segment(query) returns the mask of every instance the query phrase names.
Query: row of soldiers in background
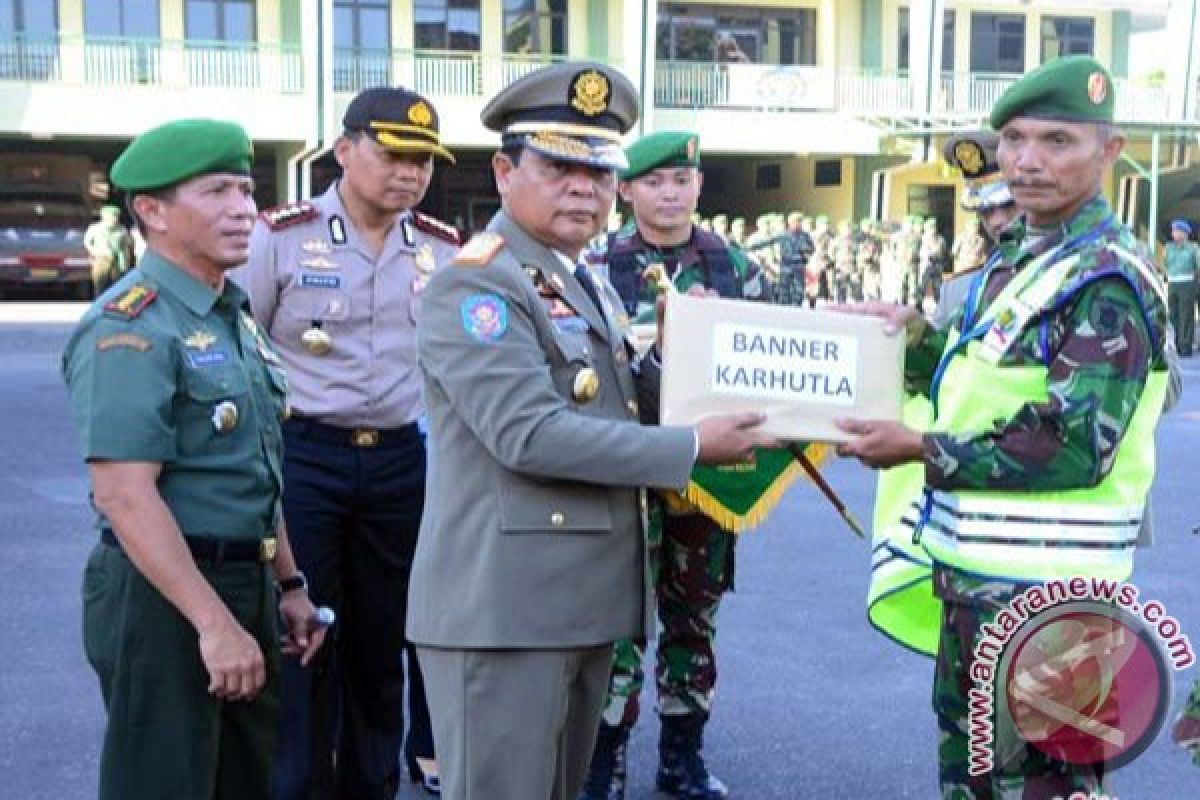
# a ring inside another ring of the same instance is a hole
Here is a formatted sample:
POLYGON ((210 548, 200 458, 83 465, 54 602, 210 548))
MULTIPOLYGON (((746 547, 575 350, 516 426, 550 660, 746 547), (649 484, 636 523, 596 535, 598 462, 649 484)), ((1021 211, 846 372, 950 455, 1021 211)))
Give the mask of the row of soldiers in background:
POLYGON ((744 253, 762 275, 762 299, 789 305, 816 307, 817 303, 880 300, 921 306, 927 301, 937 303, 944 273, 970 271, 982 265, 991 245, 983 227, 975 222, 950 246, 938 230, 936 219, 910 216, 897 223, 884 223, 864 218, 856 228, 849 220, 842 220, 835 229, 826 215, 809 217, 795 210, 787 215, 769 213, 758 218, 753 232, 747 233, 746 219, 739 217, 730 221, 724 214, 695 221, 700 228, 713 232, 744 253))

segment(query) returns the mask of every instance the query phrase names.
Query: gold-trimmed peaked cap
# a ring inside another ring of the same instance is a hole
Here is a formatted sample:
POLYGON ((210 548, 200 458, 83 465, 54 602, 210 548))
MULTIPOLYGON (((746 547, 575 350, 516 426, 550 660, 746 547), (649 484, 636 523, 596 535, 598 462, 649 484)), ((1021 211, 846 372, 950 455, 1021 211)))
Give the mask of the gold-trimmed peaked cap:
POLYGON ((961 171, 966 182, 961 199, 963 210, 980 212, 1007 205, 1014 202, 1006 181, 1002 178, 997 158, 999 139, 997 134, 989 130, 972 130, 949 137, 943 144, 942 155, 947 162, 961 171))
POLYGON ((343 127, 347 132, 364 132, 386 149, 394 152, 431 153, 453 164, 455 159, 452 153, 441 144, 438 114, 430 101, 420 94, 401 87, 373 87, 362 91, 351 101, 343 117, 343 127))
POLYGON ((504 145, 517 144, 531 149, 546 157, 620 171, 628 165, 620 138, 636 123, 639 113, 639 96, 632 83, 616 69, 596 62, 574 61, 547 66, 524 76, 502 90, 488 102, 480 116, 485 127, 502 134, 504 145))

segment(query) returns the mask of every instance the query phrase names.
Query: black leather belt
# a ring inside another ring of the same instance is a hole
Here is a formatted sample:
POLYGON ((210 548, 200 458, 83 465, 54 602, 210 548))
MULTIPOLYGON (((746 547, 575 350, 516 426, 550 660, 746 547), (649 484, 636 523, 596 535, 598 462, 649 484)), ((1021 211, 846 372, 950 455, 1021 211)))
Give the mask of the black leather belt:
MULTIPOLYGON (((231 540, 197 536, 184 535, 183 539, 196 560, 216 563, 235 562, 268 563, 274 560, 277 550, 277 540, 273 537, 256 540, 239 539, 231 540)), ((120 542, 112 531, 106 528, 101 531, 101 540, 107 545, 120 548, 120 542)))
POLYGON ((384 429, 372 428, 345 428, 326 424, 301 415, 294 414, 282 424, 285 434, 303 440, 334 446, 364 448, 386 448, 409 444, 420 436, 415 422, 401 427, 384 429))

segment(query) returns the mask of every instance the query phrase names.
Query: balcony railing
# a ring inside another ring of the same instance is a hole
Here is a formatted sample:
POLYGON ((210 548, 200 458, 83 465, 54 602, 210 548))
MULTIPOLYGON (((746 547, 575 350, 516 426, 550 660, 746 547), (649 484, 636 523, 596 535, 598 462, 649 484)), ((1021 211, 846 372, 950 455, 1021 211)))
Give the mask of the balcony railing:
POLYGON ((501 57, 485 57, 473 51, 337 49, 334 58, 334 91, 353 93, 373 86, 402 85, 427 95, 439 97, 482 97, 512 82, 539 67, 563 60, 563 55, 539 55, 535 56, 506 54, 501 57))
MULTIPOLYGON (((663 108, 798 111, 832 111, 871 115, 894 114, 911 115, 917 113, 912 85, 906 73, 835 70, 821 67, 685 62, 661 62, 656 66, 655 103, 663 108)), ((1003 92, 1018 79, 1019 75, 979 73, 946 74, 936 84, 932 106, 936 115, 968 119, 985 117, 1003 92)), ((1168 121, 1170 110, 1166 89, 1117 80, 1117 120, 1132 121, 1168 121)))
POLYGON ((181 88, 260 89, 288 94, 301 92, 303 88, 303 61, 299 48, 271 44, 97 37, 75 38, 63 37, 56 41, 36 41, 14 38, 0 40, 0 81, 83 83, 109 85, 146 85, 181 88))

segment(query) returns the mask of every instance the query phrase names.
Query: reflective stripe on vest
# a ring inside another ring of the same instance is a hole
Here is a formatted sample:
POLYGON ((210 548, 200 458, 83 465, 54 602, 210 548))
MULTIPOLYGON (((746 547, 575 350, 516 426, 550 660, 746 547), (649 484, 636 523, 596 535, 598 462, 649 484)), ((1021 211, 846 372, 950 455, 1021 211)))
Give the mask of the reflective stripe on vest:
MULTIPOLYGON (((912 510, 916 501, 921 497, 924 484, 924 468, 922 464, 910 464, 880 471, 877 484, 873 524, 872 572, 867 601, 868 619, 874 627, 901 645, 929 656, 936 655, 941 613, 941 604, 932 587, 932 561, 921 545, 913 542, 912 524, 917 519, 912 510)), ((925 396, 909 397, 904 406, 902 420, 907 426, 918 431, 928 430, 932 422, 932 406, 925 396)))
MULTIPOLYGON (((1154 431, 1166 392, 1167 376, 1162 370, 1149 373, 1139 404, 1117 448, 1109 473, 1095 487, 1043 492, 987 490, 934 491, 926 501, 930 503, 928 520, 921 534, 921 543, 934 561, 982 575, 1025 580, 1084 574, 1123 579, 1131 574, 1137 535, 1154 472, 1154 431)), ((945 372, 934 431, 982 431, 992 429, 997 419, 1011 419, 1024 404, 1047 402, 1047 369, 1042 366, 1008 367, 991 362, 992 355, 978 342, 970 342, 964 354, 954 357, 945 372)))

